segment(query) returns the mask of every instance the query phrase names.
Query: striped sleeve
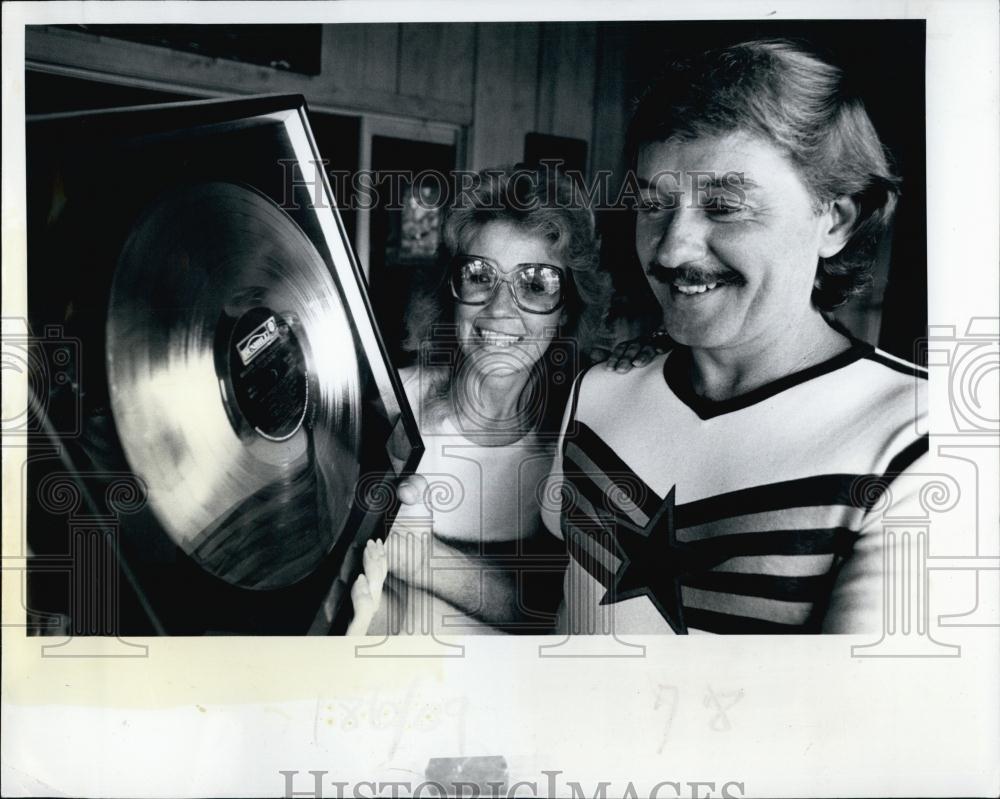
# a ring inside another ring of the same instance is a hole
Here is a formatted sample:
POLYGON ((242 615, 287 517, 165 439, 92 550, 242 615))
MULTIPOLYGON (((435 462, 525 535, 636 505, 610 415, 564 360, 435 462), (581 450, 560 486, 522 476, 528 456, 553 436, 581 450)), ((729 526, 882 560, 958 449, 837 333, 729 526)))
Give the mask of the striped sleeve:
POLYGON ((919 500, 929 471, 928 438, 923 436, 901 452, 882 479, 885 502, 875 502, 865 516, 853 549, 838 571, 822 625, 823 633, 881 633, 889 610, 886 600, 891 579, 899 579, 903 576, 894 574, 894 564, 902 564, 906 554, 901 549, 915 544, 899 534, 890 523, 894 519, 915 519, 925 515, 919 500))

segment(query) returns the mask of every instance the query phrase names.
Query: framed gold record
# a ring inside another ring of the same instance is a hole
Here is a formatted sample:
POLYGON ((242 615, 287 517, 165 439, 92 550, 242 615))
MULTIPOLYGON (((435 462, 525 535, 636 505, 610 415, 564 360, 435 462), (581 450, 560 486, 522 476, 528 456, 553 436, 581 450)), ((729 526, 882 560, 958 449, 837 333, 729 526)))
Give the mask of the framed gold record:
POLYGON ((63 383, 46 386, 35 399, 34 451, 29 469, 28 535, 36 568, 28 588, 36 632, 83 634, 289 634, 338 632, 346 624, 345 590, 359 569, 360 547, 387 527, 395 511, 393 483, 410 470, 422 451, 415 424, 380 337, 299 97, 184 103, 28 119, 30 298, 31 325, 79 342, 63 383), (81 532, 78 518, 102 520, 97 531, 81 532))

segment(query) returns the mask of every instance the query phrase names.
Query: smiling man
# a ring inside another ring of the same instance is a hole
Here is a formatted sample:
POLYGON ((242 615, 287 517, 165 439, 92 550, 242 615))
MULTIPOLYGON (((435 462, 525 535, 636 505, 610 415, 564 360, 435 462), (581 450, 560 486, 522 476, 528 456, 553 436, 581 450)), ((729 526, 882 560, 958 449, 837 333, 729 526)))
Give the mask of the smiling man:
POLYGON ((649 367, 622 375, 600 369, 587 372, 575 387, 547 497, 561 497, 545 514, 549 529, 565 538, 570 555, 560 627, 569 633, 702 631, 725 633, 857 632, 879 629, 883 619, 883 516, 888 502, 907 504, 912 481, 899 474, 917 472, 928 442, 917 423, 925 408, 925 372, 849 336, 828 322, 828 312, 864 287, 878 241, 888 228, 898 187, 864 107, 845 88, 838 70, 787 42, 749 42, 679 64, 640 101, 629 134, 642 201, 637 211, 635 246, 674 347, 649 367))

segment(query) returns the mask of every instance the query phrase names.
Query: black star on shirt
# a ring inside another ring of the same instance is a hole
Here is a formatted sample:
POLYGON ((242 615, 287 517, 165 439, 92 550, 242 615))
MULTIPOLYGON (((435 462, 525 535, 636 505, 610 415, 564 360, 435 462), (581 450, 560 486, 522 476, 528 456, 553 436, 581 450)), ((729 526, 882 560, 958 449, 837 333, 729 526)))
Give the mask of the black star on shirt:
POLYGON ((690 545, 677 541, 674 522, 675 488, 673 487, 645 526, 640 527, 624 517, 618 517, 615 522, 614 546, 621 563, 614 576, 612 584, 600 602, 602 606, 638 596, 647 596, 670 626, 677 634, 687 634, 687 628, 684 620, 680 578, 690 572, 694 560, 690 545))

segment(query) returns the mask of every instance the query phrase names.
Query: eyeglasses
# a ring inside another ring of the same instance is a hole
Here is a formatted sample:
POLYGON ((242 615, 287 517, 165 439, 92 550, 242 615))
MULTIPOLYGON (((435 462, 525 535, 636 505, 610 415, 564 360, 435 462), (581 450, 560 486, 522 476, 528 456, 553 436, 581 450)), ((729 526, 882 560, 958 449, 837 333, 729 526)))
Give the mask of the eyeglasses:
POLYGON ((462 255, 453 259, 450 270, 450 284, 453 297, 460 303, 479 306, 486 305, 492 301, 501 282, 507 283, 515 304, 520 309, 529 313, 548 314, 558 309, 564 302, 563 283, 564 279, 562 271, 553 265, 530 263, 521 265, 507 277, 503 277, 497 265, 486 258, 470 255, 462 255))

